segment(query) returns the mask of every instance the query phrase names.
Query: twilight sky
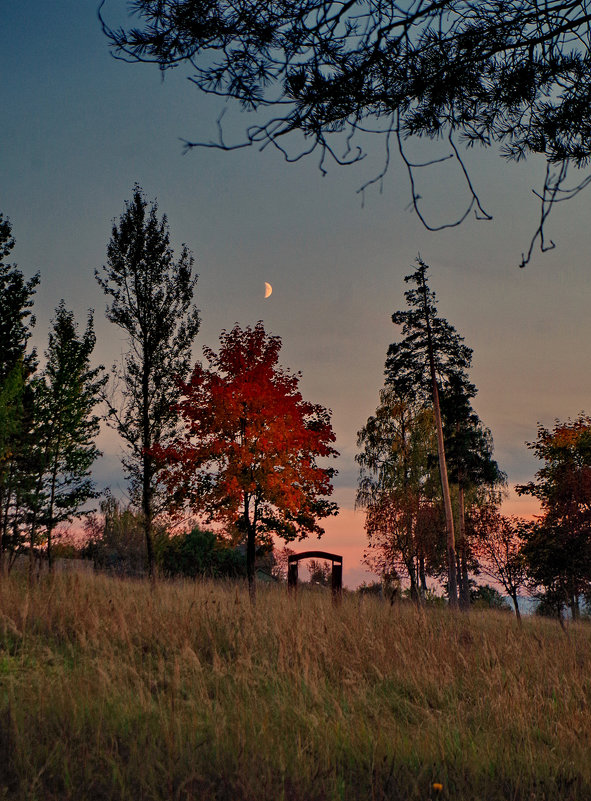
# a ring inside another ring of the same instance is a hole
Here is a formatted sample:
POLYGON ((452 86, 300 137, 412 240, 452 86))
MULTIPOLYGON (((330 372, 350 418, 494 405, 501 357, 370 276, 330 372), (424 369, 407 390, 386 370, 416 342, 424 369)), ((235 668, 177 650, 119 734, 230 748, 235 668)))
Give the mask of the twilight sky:
MULTIPOLYGON (((331 408, 339 453, 335 498, 341 506, 341 516, 328 522, 325 538, 305 544, 344 554, 344 582, 350 586, 371 578, 360 562, 365 542, 362 513, 354 513, 356 433, 376 408, 387 347, 397 337, 390 314, 404 305, 404 276, 412 271, 417 251, 431 267, 431 285, 438 295, 439 310, 474 349, 472 378, 479 390, 474 407, 493 434, 496 458, 512 484, 530 480, 538 466, 524 443, 535 438, 537 420, 546 425, 591 409, 591 341, 588 194, 555 208, 547 229, 558 248, 535 258, 524 271, 517 266, 537 223, 538 206, 531 190, 542 186, 544 163, 506 164, 493 153, 472 151, 466 155, 474 183, 493 222, 466 221, 461 227, 434 234, 425 230, 408 208, 410 193, 405 173, 395 159, 382 186, 368 189, 363 207, 357 188, 381 169, 383 146, 376 138, 366 159, 354 168, 331 166, 325 178, 317 168, 317 157, 287 165, 278 151, 249 149, 230 153, 196 149, 184 156, 181 139, 214 139, 221 103, 201 95, 181 68, 166 74, 163 82, 156 66, 126 64, 112 59, 97 20, 95 0, 23 0, 5 5, 0 36, 2 125, 0 129, 0 210, 10 218, 17 243, 12 259, 28 277, 39 269, 42 283, 36 297, 36 345, 44 351, 51 315, 62 297, 83 323, 88 308, 94 308, 98 340, 95 359, 109 366, 126 348, 116 329, 104 320, 105 299, 92 274, 104 262, 113 218, 119 217, 136 181, 168 217, 174 245, 185 242, 195 255, 202 324, 194 349, 198 359, 204 344, 217 348, 219 332, 237 322, 244 327, 262 319, 268 332, 283 337, 282 364, 302 373, 303 397, 331 408), (273 296, 264 300, 264 281, 273 284, 273 296)), ((466 204, 457 177, 446 165, 423 174, 420 189, 434 222, 446 221, 466 204)), ((100 438, 105 455, 95 470, 96 481, 118 493, 125 491, 119 469, 120 443, 111 431, 100 438)), ((250 119, 229 109, 228 133, 238 138, 250 119)), ((532 503, 509 494, 507 512, 532 513, 532 503)), ((124 0, 108 0, 113 21, 124 0)))

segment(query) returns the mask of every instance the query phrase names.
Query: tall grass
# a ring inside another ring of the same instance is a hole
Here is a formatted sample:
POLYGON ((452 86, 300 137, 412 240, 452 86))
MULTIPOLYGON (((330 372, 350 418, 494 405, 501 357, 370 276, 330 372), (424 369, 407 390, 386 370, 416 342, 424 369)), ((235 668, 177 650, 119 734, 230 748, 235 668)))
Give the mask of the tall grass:
POLYGON ((0 582, 0 798, 23 799, 187 799, 302 801, 349 799, 460 799, 546 801, 591 798, 591 626, 571 625, 565 634, 554 622, 528 619, 520 629, 511 616, 489 612, 454 615, 445 610, 390 606, 369 598, 345 597, 342 606, 334 608, 327 593, 301 593, 295 601, 278 588, 261 591, 253 611, 245 587, 204 583, 149 584, 94 576, 66 576, 45 579, 31 589, 15 578, 0 582))

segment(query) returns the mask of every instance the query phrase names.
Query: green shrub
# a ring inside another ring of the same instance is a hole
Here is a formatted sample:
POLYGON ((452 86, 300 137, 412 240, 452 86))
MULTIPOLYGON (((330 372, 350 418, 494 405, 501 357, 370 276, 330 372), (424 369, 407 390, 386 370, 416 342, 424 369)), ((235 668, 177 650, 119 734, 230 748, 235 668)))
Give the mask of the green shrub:
POLYGON ((242 577, 246 575, 246 558, 240 549, 232 548, 220 541, 214 532, 195 527, 190 532, 169 537, 157 550, 157 561, 164 575, 170 578, 179 577, 195 578, 199 577, 226 578, 242 577))

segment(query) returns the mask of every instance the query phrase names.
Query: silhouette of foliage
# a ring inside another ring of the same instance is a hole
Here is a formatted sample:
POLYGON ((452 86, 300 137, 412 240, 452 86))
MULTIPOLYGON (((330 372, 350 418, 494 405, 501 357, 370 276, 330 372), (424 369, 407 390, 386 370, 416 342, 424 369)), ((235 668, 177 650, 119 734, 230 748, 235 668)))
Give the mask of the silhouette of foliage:
POLYGON ((83 334, 79 334, 73 312, 67 310, 62 299, 56 310, 46 355, 47 363, 41 375, 33 381, 34 399, 32 442, 34 483, 29 496, 29 520, 31 547, 35 544, 37 530, 42 526, 46 538, 49 569, 52 570, 52 533, 57 526, 89 512, 81 510, 88 501, 98 497, 91 475, 91 467, 101 453, 96 444, 100 418, 94 411, 101 399, 101 393, 106 381, 102 366, 93 368, 89 364, 96 341, 92 312, 88 316, 87 324, 83 334))
POLYGON ((556 421, 552 430, 539 424, 537 440, 527 445, 543 463, 534 481, 517 487, 518 493, 531 495, 541 501, 543 514, 530 529, 523 550, 532 583, 545 599, 545 605, 559 611, 568 604, 574 619, 579 615, 579 595, 591 593, 591 417, 581 413, 578 418, 564 422, 556 421))
POLYGON ((220 578, 233 578, 246 575, 246 561, 245 554, 236 548, 229 547, 227 543, 221 542, 214 532, 195 527, 191 531, 166 538, 157 550, 157 561, 164 574, 168 577, 180 577, 195 578, 199 577, 220 578))
POLYGON ((114 223, 107 253, 109 263, 94 275, 111 302, 106 311, 106 317, 127 335, 129 348, 122 364, 113 366, 114 384, 106 397, 109 421, 125 442, 128 450, 122 462, 130 480, 132 497, 143 512, 149 573, 153 568, 152 519, 161 509, 157 496, 157 470, 150 452, 152 445, 175 430, 177 419, 172 407, 177 394, 177 379, 185 378, 190 368, 191 348, 200 324, 198 311, 192 303, 197 277, 192 274, 193 258, 184 244, 176 262, 170 242, 168 222, 165 215, 159 220, 157 203, 149 206, 141 188, 135 184, 132 198, 118 222, 114 223))
POLYGON ((34 296, 39 280, 38 273, 27 281, 17 266, 6 261, 15 245, 10 221, 0 212, 0 572, 4 567, 6 554, 14 555, 21 544, 23 527, 26 521, 27 510, 25 499, 31 488, 31 478, 30 463, 32 439, 33 394, 30 384, 31 377, 37 368, 37 355, 34 348, 29 350, 28 345, 35 319, 31 312, 34 296))
POLYGON ((377 0, 278 0, 272 3, 244 0, 232 3, 195 0, 135 0, 130 8, 139 21, 134 27, 111 28, 102 14, 107 0, 102 0, 98 13, 114 54, 124 60, 156 63, 162 71, 184 64, 191 70, 191 81, 203 92, 233 99, 248 111, 260 112, 242 140, 227 144, 220 120, 218 141, 186 144, 228 149, 274 145, 290 162, 318 151, 323 172, 329 159, 339 164, 354 164, 365 157, 368 135, 383 138, 384 166, 363 188, 382 179, 396 150, 408 174, 412 206, 426 227, 433 230, 459 224, 472 212, 479 219, 490 219, 479 198, 460 151, 460 146, 496 147, 503 158, 516 161, 541 153, 547 165, 543 188, 536 194, 540 203, 540 222, 521 260, 522 266, 530 260, 536 241, 543 251, 555 245, 543 235, 548 214, 555 203, 573 197, 591 181, 588 175, 567 184, 569 167, 586 168, 591 154, 591 61, 590 42, 591 4, 586 0, 411 0, 404 2, 377 0), (445 160, 454 161, 465 183, 467 201, 459 216, 440 225, 429 222, 423 210, 415 176, 419 170, 445 160), (418 139, 445 141, 445 150, 421 162, 411 156, 407 141, 418 139))

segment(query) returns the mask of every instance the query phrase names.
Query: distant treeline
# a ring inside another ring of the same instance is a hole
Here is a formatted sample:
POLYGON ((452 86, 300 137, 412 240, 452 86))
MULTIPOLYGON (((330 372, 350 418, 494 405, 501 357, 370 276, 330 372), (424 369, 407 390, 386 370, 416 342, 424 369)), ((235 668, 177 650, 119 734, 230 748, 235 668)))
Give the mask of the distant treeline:
MULTIPOLYGON (((82 551, 97 567, 128 575, 238 577, 246 575, 254 601, 257 561, 270 553, 278 537, 288 543, 323 531, 320 520, 339 511, 330 499, 334 469, 325 465, 336 454, 329 410, 301 398, 298 375, 279 365, 280 338, 266 333, 263 324, 221 332, 219 352, 204 347, 206 364, 191 365, 191 354, 200 321, 193 299, 196 283, 191 252, 184 246, 175 260, 166 221, 137 185, 108 242, 106 264, 95 276, 110 302, 105 316, 125 334, 130 347, 108 379, 102 366, 91 364, 96 339, 91 311, 82 330, 63 300, 56 307, 42 363, 30 340, 35 320, 32 311, 39 275, 26 280, 17 266, 6 262, 14 246, 10 222, 0 214, 0 572, 8 572, 17 556, 27 554, 31 578, 39 556, 53 569, 57 533, 85 517, 87 538, 82 551), (100 500, 98 515, 91 502, 100 499, 90 471, 100 452, 96 444, 101 419, 118 431, 126 448, 122 466, 128 481, 130 505, 122 508, 108 493, 100 500), (179 525, 179 519, 193 515, 216 523, 216 533, 179 525)), ((438 314, 436 297, 428 282, 428 265, 419 257, 415 271, 407 276, 406 309, 392 314, 401 336, 388 348, 384 384, 376 411, 358 434, 360 474, 356 505, 364 510, 368 544, 365 561, 381 578, 382 593, 400 596, 402 581, 412 601, 422 605, 441 587, 451 604, 467 608, 478 599, 497 603, 481 579, 490 580, 510 597, 519 618, 519 597, 525 592, 538 599, 540 609, 560 618, 567 607, 576 619, 582 602, 591 600, 591 419, 584 414, 548 429, 539 424, 537 440, 528 444, 542 464, 534 479, 516 489, 541 501, 542 513, 535 521, 506 516, 500 511, 508 479, 493 457, 493 437, 472 406, 478 390, 468 376, 473 353, 453 326, 438 314)), ((312 565, 313 581, 324 584, 328 578, 322 565, 312 565)))

